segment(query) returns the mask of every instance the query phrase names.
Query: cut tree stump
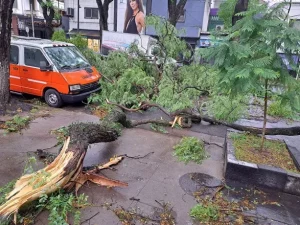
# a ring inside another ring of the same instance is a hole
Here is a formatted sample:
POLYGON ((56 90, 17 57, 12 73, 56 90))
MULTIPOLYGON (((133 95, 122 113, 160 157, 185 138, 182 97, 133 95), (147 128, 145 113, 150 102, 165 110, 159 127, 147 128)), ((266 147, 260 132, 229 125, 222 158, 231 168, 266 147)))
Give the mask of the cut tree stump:
POLYGON ((114 129, 101 124, 85 123, 71 124, 68 130, 69 136, 65 142, 63 147, 60 153, 51 164, 40 170, 34 173, 22 176, 16 183, 14 189, 10 192, 6 198, 7 200, 0 208, 0 217, 7 217, 13 214, 17 214, 19 209, 26 203, 31 202, 39 198, 43 194, 49 194, 61 189, 71 190, 80 181, 76 188, 76 190, 88 180, 100 185, 112 187, 123 187, 127 186, 127 183, 109 179, 99 175, 92 171, 82 172, 84 158, 86 154, 89 144, 104 142, 110 142, 114 141, 119 137, 118 132, 114 129))

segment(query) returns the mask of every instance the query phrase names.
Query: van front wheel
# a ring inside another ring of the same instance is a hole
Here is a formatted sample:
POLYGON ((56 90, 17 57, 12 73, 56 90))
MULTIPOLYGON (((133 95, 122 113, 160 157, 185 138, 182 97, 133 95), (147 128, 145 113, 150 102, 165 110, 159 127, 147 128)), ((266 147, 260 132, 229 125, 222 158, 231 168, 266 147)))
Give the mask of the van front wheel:
POLYGON ((61 98, 59 93, 56 90, 52 89, 48 89, 45 93, 45 100, 49 106, 57 108, 61 107, 63 104, 63 102, 61 98))

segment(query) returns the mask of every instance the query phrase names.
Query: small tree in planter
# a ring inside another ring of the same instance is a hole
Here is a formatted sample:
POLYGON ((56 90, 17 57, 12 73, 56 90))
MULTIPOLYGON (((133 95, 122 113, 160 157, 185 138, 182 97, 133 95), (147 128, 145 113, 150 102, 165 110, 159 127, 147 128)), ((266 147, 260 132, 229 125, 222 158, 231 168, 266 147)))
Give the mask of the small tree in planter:
POLYGON ((294 28, 290 27, 289 23, 285 20, 287 16, 283 8, 286 4, 280 4, 272 8, 268 8, 267 4, 260 4, 255 0, 249 2, 248 11, 237 14, 244 17, 228 30, 228 35, 220 45, 209 48, 202 51, 202 56, 209 60, 214 60, 214 66, 218 68, 219 90, 220 94, 227 94, 232 97, 243 94, 245 95, 250 93, 264 96, 264 119, 262 137, 261 149, 263 149, 265 137, 267 109, 268 98, 270 94, 274 94, 281 98, 282 108, 287 103, 291 105, 293 109, 300 110, 300 83, 290 76, 287 67, 283 62, 280 56, 277 52, 279 51, 285 54, 288 61, 292 68, 296 68, 291 56, 294 52, 298 52, 300 48, 299 39, 300 41, 300 32, 294 28), (281 91, 280 93, 272 91, 273 86, 280 87, 281 91))

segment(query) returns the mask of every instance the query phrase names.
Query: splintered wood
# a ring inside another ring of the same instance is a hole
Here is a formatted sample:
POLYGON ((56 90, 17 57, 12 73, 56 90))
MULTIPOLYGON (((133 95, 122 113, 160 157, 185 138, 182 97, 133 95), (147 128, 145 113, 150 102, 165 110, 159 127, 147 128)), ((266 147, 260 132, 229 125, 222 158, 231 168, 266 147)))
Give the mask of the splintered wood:
POLYGON ((13 214, 17 214, 19 209, 26 203, 31 202, 39 198, 43 194, 49 194, 61 189, 65 189, 69 190, 75 186, 76 194, 78 190, 85 182, 90 181, 101 186, 114 187, 123 187, 128 186, 128 184, 120 181, 110 179, 95 173, 98 170, 104 169, 120 162, 124 158, 120 157, 116 157, 108 163, 102 166, 99 166, 95 169, 85 172, 82 171, 82 165, 86 152, 87 151, 74 151, 74 147, 70 147, 70 137, 67 138, 60 153, 51 164, 40 170, 34 173, 22 176, 16 183, 14 188, 6 197, 7 201, 0 207, 0 216, 7 217, 13 214), (70 163, 72 167, 70 169, 70 163), (80 154, 76 153, 80 152, 80 154))

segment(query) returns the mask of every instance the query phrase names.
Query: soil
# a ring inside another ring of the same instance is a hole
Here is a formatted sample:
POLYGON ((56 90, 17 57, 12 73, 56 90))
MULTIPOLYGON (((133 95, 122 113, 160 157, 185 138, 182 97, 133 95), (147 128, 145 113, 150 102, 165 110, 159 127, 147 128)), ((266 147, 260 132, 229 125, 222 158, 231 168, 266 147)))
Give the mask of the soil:
POLYGON ((5 115, 3 114, 10 115, 15 115, 21 112, 28 112, 32 110, 33 108, 33 106, 32 105, 22 101, 16 98, 11 98, 10 102, 7 106, 6 112, 5 113, 3 109, 0 109, 0 115, 5 115))
POLYGON ((257 164, 263 164, 282 168, 293 172, 300 173, 300 172, 295 165, 293 160, 290 155, 287 149, 285 144, 281 141, 275 140, 266 140, 263 150, 260 149, 261 141, 261 137, 248 134, 247 135, 243 134, 235 134, 231 136, 235 150, 235 154, 237 159, 239 160, 257 164))

